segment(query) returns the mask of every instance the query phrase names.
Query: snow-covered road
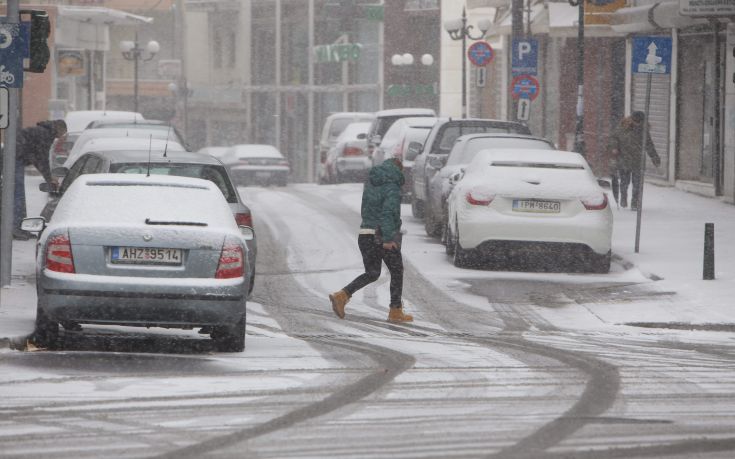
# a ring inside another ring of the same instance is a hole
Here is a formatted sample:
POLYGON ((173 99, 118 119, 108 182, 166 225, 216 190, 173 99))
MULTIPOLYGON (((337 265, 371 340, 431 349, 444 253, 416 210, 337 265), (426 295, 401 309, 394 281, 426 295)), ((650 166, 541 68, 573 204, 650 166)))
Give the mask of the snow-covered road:
POLYGON ((676 454, 731 457, 735 448, 735 348, 729 338, 716 333, 650 329, 623 325, 630 311, 639 306, 673 307, 681 299, 637 271, 616 263, 609 275, 511 272, 454 269, 439 243, 425 236, 421 225, 404 205, 405 306, 417 321, 411 325, 387 324, 388 274, 353 297, 348 305, 346 321, 333 316, 326 297, 363 271, 355 240, 359 219, 360 185, 348 184, 332 186, 294 185, 284 188, 241 188, 242 197, 253 207, 259 247, 257 284, 248 309, 247 350, 242 354, 218 354, 194 332, 145 332, 114 327, 86 327, 83 335, 68 333, 60 351, 0 352, 0 457, 32 457, 51 452, 60 457, 197 457, 352 458, 417 457, 668 457, 676 454))

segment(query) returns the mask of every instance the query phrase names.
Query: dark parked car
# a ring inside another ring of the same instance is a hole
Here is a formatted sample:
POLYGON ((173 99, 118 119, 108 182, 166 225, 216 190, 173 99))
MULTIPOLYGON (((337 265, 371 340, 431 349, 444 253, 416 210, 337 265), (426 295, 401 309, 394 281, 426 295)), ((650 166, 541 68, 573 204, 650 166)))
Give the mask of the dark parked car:
POLYGON ((485 119, 462 119, 440 118, 436 123, 429 134, 421 152, 414 161, 413 176, 412 213, 414 217, 425 218, 426 234, 439 235, 442 228, 442 221, 435 222, 431 215, 425 215, 425 204, 428 184, 431 178, 444 166, 447 157, 457 138, 463 135, 478 133, 513 133, 531 135, 528 127, 521 123, 501 120, 485 119))
MULTIPOLYGON (((58 191, 50 190, 46 182, 40 185, 42 191, 49 192, 50 198, 41 213, 47 222, 51 220, 60 198, 77 178, 83 175, 103 173, 127 173, 181 176, 203 178, 215 183, 222 192, 229 205, 237 225, 253 227, 252 215, 248 206, 243 203, 224 165, 217 158, 192 152, 175 152, 169 151, 165 154, 161 151, 116 151, 112 152, 93 152, 82 155, 70 169, 59 167, 52 171, 54 175, 64 177, 58 191)), ((250 271, 250 280, 249 293, 254 285, 257 246, 255 237, 247 242, 250 271)))

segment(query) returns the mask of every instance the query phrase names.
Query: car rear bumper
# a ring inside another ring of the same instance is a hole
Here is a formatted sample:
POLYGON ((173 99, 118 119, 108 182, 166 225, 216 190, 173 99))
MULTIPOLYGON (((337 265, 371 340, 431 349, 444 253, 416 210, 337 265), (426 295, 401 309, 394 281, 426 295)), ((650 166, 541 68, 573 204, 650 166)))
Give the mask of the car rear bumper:
POLYGON ((281 180, 286 180, 289 173, 289 168, 285 167, 267 167, 259 168, 251 166, 235 166, 230 168, 230 172, 234 180, 239 183, 247 183, 260 181, 281 180))
POLYGON ((483 244, 507 241, 536 243, 569 244, 586 246, 599 255, 607 254, 611 250, 612 218, 610 212, 604 211, 583 213, 571 218, 534 218, 531 222, 529 218, 511 216, 491 211, 490 215, 486 214, 476 218, 466 215, 458 220, 459 243, 463 249, 474 249, 483 244))
POLYGON ((64 321, 129 325, 151 325, 180 327, 206 325, 231 324, 237 322, 245 312, 247 288, 245 278, 223 279, 116 278, 109 276, 85 275, 56 273, 45 270, 42 276, 39 289, 39 304, 53 320, 64 321))

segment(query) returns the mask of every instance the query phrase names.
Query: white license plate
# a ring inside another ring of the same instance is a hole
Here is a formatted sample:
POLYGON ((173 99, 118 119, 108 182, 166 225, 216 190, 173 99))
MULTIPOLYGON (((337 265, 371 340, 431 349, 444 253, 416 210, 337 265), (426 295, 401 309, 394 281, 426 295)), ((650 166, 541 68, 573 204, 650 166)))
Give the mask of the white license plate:
POLYGON ((182 265, 182 253, 181 249, 165 248, 151 248, 129 247, 111 247, 111 261, 114 263, 149 264, 182 265))
POLYGON ((255 172, 255 177, 260 178, 269 178, 271 175, 271 173, 269 172, 255 172))
POLYGON ((513 201, 512 210, 518 212, 545 213, 560 213, 561 207, 561 203, 558 201, 536 200, 525 200, 515 199, 513 201))

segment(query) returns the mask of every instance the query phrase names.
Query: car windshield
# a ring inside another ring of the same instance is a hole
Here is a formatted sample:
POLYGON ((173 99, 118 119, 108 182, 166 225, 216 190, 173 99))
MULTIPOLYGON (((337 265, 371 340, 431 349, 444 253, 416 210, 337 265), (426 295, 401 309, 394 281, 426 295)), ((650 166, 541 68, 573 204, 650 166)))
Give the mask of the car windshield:
POLYGON ((182 164, 168 163, 164 164, 154 163, 150 164, 146 163, 120 163, 111 165, 110 172, 116 173, 166 175, 202 178, 213 182, 222 192, 228 202, 233 203, 238 202, 235 191, 232 187, 223 167, 219 166, 215 166, 194 164, 182 164))
POLYGON ((554 148, 549 142, 542 140, 505 137, 495 137, 483 138, 472 138, 461 144, 463 148, 455 154, 455 150, 453 148, 447 161, 447 165, 465 164, 470 162, 479 151, 487 149, 500 148, 504 149, 508 148, 527 149, 548 149, 550 150, 554 148))

